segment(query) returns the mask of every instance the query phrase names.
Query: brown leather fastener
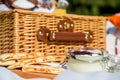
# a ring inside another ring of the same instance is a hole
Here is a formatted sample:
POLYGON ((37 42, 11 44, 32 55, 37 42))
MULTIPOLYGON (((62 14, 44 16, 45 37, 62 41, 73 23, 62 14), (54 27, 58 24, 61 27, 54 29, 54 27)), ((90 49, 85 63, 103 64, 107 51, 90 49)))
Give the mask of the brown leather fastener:
POLYGON ((50 30, 46 28, 40 28, 37 32, 37 40, 40 41, 48 41, 49 36, 50 32, 50 30))
POLYGON ((73 20, 72 22, 70 19, 66 19, 64 20, 60 20, 58 24, 57 25, 59 33, 60 32, 73 32, 74 26, 73 20))
POLYGON ((51 41, 55 40, 62 41, 76 41, 87 42, 91 42, 93 38, 92 33, 90 32, 54 32, 50 33, 50 39, 51 41))

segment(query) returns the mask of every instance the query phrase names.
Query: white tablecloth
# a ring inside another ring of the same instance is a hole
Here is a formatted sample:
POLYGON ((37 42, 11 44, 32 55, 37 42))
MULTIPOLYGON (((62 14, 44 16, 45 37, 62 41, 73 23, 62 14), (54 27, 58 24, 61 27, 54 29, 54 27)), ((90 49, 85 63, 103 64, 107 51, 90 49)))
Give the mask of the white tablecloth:
POLYGON ((54 78, 54 80, 120 80, 120 72, 111 73, 105 72, 84 72, 80 73, 74 72, 68 69, 68 70, 63 71, 63 72, 54 78))
MULTIPOLYGON (((84 72, 80 73, 74 72, 68 69, 66 70, 65 70, 60 74, 53 79, 56 80, 120 80, 120 72, 111 73, 105 72, 84 72)), ((0 67, 0 80, 50 80, 46 78, 39 78, 25 79, 12 72, 6 68, 2 67, 0 67)))
POLYGON ((43 78, 36 78, 26 79, 19 76, 11 71, 4 67, 0 67, 0 80, 49 80, 51 79, 43 78))

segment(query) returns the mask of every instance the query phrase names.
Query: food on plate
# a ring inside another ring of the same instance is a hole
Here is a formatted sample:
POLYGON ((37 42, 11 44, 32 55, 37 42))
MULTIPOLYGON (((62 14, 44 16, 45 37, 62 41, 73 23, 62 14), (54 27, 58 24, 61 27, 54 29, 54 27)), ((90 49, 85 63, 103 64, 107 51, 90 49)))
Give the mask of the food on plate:
POLYGON ((36 72, 45 73, 58 74, 62 72, 64 70, 62 68, 50 66, 42 65, 27 65, 23 67, 22 70, 24 72, 36 72))
POLYGON ((4 66, 8 68, 9 69, 19 69, 25 72, 37 72, 44 73, 59 74, 62 70, 63 69, 57 66, 54 66, 54 67, 50 65, 44 64, 45 63, 50 62, 48 63, 53 62, 57 61, 56 60, 56 57, 52 56, 45 56, 44 53, 29 53, 31 54, 25 53, 12 54, 14 53, 7 54, 8 53, 4 54, 0 54, 0 66, 4 66))
POLYGON ((15 64, 17 62, 15 60, 11 60, 9 61, 0 61, 0 66, 7 66, 15 64))
POLYGON ((23 66, 27 65, 36 64, 40 64, 45 62, 54 61, 55 61, 55 57, 51 56, 48 56, 44 57, 40 57, 27 59, 20 60, 14 64, 13 64, 7 67, 10 69, 22 68, 23 66))
POLYGON ((4 60, 3 61, 7 59, 14 54, 8 53, 3 53, 5 54, 0 54, 0 60, 4 60))
POLYGON ((44 56, 44 53, 37 52, 39 53, 28 53, 30 54, 26 53, 19 53, 13 54, 15 53, 10 53, 0 54, 0 60, 6 60, 4 61, 11 60, 15 59, 14 60, 16 59, 17 60, 31 58, 44 56))
POLYGON ((8 66, 7 68, 12 69, 22 68, 20 60, 19 62, 17 62, 8 66))

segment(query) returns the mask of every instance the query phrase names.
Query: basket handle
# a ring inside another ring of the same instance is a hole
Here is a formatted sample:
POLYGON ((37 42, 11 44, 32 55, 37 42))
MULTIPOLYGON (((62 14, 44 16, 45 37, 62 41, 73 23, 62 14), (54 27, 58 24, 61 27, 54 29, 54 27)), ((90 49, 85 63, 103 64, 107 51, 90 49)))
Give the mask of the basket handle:
POLYGON ((67 18, 67 19, 64 20, 60 20, 57 26, 58 30, 58 32, 55 32, 44 27, 45 28, 40 28, 37 33, 37 37, 38 41, 42 41, 40 40, 45 41, 76 41, 87 42, 91 42, 93 39, 93 35, 91 31, 79 32, 73 32, 74 26, 73 20, 72 22, 71 20, 67 18))
POLYGON ((38 41, 76 41, 87 42, 91 42, 93 39, 93 33, 91 31, 79 32, 54 32, 46 28, 40 28, 37 32, 37 37, 38 41))
POLYGON ((58 31, 59 32, 51 32, 50 34, 50 38, 49 38, 52 42, 52 40, 67 41, 78 41, 87 42, 91 42, 92 40, 92 36, 93 38, 92 34, 93 35, 91 31, 79 32, 74 32, 74 23, 70 18, 66 17, 65 18, 64 20, 60 20, 57 25, 58 31))
POLYGON ((52 32, 51 31, 49 40, 52 41, 74 41, 87 42, 91 42, 93 39, 93 33, 92 35, 91 31, 87 31, 85 32, 52 32))

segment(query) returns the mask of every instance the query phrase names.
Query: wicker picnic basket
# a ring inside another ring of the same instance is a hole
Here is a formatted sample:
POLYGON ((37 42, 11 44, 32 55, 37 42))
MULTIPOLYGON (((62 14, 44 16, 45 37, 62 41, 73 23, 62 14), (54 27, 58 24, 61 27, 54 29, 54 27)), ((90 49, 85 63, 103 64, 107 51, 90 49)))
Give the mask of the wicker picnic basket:
POLYGON ((105 49, 106 45, 105 39, 106 39, 106 17, 98 16, 88 16, 69 14, 60 14, 62 15, 57 14, 53 14, 29 11, 25 10, 14 9, 16 10, 6 11, 1 11, 0 14, 0 54, 9 53, 23 53, 21 52, 29 53, 44 52, 46 56, 51 55, 57 57, 58 57, 56 61, 60 61, 63 60, 66 54, 66 50, 67 50, 70 48, 76 49, 84 45, 89 47, 93 47, 99 49, 105 49), (51 30, 57 32, 57 25, 60 20, 65 20, 63 19, 68 18, 74 22, 74 32, 83 32, 87 30, 91 30, 93 34, 93 38, 92 42, 84 43, 85 42, 73 41, 38 41, 36 37, 36 34, 38 30, 41 27, 46 27, 51 30))

